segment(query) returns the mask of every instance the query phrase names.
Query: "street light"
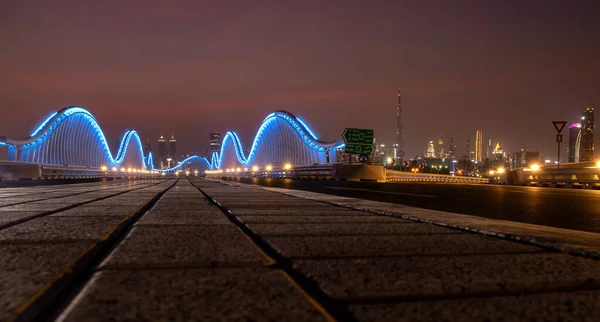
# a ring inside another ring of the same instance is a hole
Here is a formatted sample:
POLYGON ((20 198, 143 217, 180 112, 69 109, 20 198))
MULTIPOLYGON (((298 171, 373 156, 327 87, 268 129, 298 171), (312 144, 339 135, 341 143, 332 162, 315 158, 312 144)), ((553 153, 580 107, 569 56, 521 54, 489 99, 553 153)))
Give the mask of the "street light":
POLYGON ((531 170, 534 171, 538 171, 540 168, 541 167, 537 164, 533 164, 532 166, 531 164, 531 170))
POLYGON ((505 172, 505 169, 503 168, 498 168, 497 171, 500 175, 501 174, 505 172))
POLYGON ((290 170, 292 168, 291 164, 287 163, 289 164, 285 164, 284 167, 285 170, 290 170))
POLYGON ((271 165, 267 165, 266 167, 266 171, 272 171, 273 167, 271 165))
POLYGON ((259 167, 255 165, 255 166, 252 167, 252 171, 254 172, 259 171, 259 167))

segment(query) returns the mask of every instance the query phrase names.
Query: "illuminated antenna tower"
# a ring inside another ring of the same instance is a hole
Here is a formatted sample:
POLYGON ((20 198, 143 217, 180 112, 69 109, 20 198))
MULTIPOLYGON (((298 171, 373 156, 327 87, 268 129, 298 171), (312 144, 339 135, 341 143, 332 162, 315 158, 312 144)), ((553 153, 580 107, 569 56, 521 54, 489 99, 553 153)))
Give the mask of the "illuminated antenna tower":
POLYGON ((398 151, 404 151, 404 142, 403 131, 402 114, 401 93, 401 89, 398 89, 398 94, 397 115, 397 124, 396 139, 396 143, 398 147, 398 151))

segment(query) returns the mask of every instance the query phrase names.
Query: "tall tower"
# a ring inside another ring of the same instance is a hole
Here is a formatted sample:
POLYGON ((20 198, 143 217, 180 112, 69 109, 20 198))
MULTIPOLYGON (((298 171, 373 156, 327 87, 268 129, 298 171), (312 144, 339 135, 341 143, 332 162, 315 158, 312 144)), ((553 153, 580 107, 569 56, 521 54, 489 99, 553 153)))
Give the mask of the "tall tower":
POLYGON ((475 161, 479 163, 483 161, 483 136, 481 131, 476 131, 475 153, 475 161))
POLYGON ((594 111, 592 106, 587 106, 584 110, 582 114, 581 121, 581 137, 579 159, 581 161, 593 161, 594 149, 594 111))
POLYGON ((174 160, 176 160, 176 140, 173 133, 170 139, 169 140, 169 157, 173 159, 174 160))
POLYGON ((151 142, 150 138, 148 138, 144 146, 144 156, 148 156, 148 155, 151 151, 151 142))
POLYGON ((569 126, 569 144, 567 152, 568 152, 568 157, 567 162, 579 162, 579 158, 581 138, 581 129, 582 125, 580 123, 576 123, 569 126))
POLYGON ((404 151, 404 142, 403 131, 402 114, 401 93, 401 89, 398 89, 398 93, 397 114, 397 120, 396 143, 398 147, 398 151, 404 151))
POLYGON ((158 140, 158 149, 161 166, 161 168, 163 168, 165 164, 167 156, 166 149, 166 141, 162 133, 158 140))
POLYGON ((211 154, 215 152, 218 153, 220 152, 221 144, 221 136, 219 132, 211 132, 210 135, 210 148, 211 154))
POLYGON ((449 140, 449 156, 452 160, 453 159, 456 157, 456 146, 454 142, 454 138, 452 135, 449 140))

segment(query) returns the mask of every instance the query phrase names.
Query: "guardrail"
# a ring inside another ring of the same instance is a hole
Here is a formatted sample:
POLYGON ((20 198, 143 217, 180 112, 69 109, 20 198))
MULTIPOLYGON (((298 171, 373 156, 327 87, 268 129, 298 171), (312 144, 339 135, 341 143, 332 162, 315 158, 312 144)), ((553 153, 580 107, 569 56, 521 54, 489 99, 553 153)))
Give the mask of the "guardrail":
POLYGON ((526 169, 517 169, 512 171, 512 179, 510 184, 515 184, 531 186, 552 187, 581 188, 600 189, 600 167, 596 167, 578 168, 543 168, 538 170, 526 169))
POLYGON ((460 176, 437 174, 419 173, 405 172, 393 170, 386 170, 386 182, 432 182, 455 183, 472 183, 476 184, 489 183, 489 179, 487 178, 460 176))
POLYGON ((275 168, 258 170, 246 169, 210 170, 205 172, 206 177, 213 178, 227 179, 228 178, 286 178, 312 180, 328 180, 333 179, 333 169, 332 165, 317 165, 315 166, 299 166, 287 169, 283 168, 275 168))
MULTIPOLYGON (((267 170, 265 169, 253 171, 250 169, 233 169, 206 171, 206 176, 212 178, 226 179, 231 178, 283 178, 317 180, 326 180, 337 179, 334 171, 334 167, 331 163, 327 165, 305 166, 299 166, 287 169, 280 168, 267 170)), ((405 172, 390 170, 386 170, 386 182, 435 182, 458 183, 488 183, 489 179, 485 178, 456 176, 436 174, 428 174, 405 172)))
POLYGON ((154 177, 162 176, 159 172, 136 169, 120 169, 95 168, 48 165, 43 165, 21 162, 1 161, 0 164, 0 181, 29 180, 60 179, 80 179, 103 178, 154 177))

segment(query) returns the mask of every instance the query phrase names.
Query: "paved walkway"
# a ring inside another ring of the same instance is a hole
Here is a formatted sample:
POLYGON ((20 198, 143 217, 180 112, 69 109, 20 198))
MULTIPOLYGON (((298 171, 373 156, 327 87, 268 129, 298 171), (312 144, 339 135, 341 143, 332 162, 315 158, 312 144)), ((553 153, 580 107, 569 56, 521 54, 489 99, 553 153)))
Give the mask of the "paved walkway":
POLYGON ((207 180, 184 179, 119 181, 64 186, 0 189, 0 320, 123 321, 165 320, 181 321, 202 320, 307 321, 331 320, 346 321, 429 321, 596 320, 600 313, 600 266, 597 260, 558 252, 551 249, 457 229, 375 214, 291 196, 250 186, 233 186, 207 180))

